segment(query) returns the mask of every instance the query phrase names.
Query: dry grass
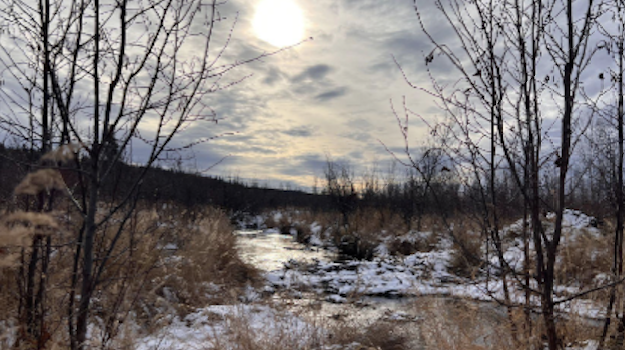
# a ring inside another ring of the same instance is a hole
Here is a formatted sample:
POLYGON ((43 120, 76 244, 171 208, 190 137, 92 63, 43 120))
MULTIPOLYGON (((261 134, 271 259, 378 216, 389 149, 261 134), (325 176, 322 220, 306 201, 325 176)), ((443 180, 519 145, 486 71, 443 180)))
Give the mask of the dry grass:
MULTIPOLYGON (((101 203, 96 221, 105 223, 96 232, 94 243, 95 260, 94 275, 100 277, 96 286, 91 307, 92 327, 90 345, 106 348, 120 348, 130 343, 122 335, 127 324, 139 322, 148 330, 158 325, 163 314, 182 313, 208 302, 209 295, 224 292, 215 290, 227 285, 229 289, 240 288, 255 279, 255 270, 239 260, 228 218, 222 212, 209 208, 193 214, 191 221, 183 208, 172 208, 166 217, 155 208, 163 209, 162 202, 155 206, 143 205, 141 210, 134 210, 127 216, 122 210, 108 220, 102 220, 114 203, 101 203)), ((68 337, 65 331, 67 314, 81 280, 72 280, 75 257, 82 222, 81 217, 67 199, 56 196, 49 199, 57 207, 68 208, 63 212, 30 212, 18 211, 0 214, 0 325, 0 346, 20 349, 41 348, 41 344, 50 349, 68 348, 68 337), (35 337, 24 330, 26 314, 18 314, 26 303, 26 272, 32 257, 38 257, 34 260, 32 296, 41 292, 41 308, 37 307, 36 312, 45 315, 37 321, 40 329, 35 337), (49 261, 41 259, 48 250, 49 261)), ((46 168, 29 173, 16 188, 15 192, 27 207, 33 207, 32 199, 41 195, 46 196, 54 190, 63 191, 66 186, 60 173, 56 169, 46 168)), ((67 146, 45 155, 41 162, 59 163, 72 159, 80 147, 67 146)))
MULTIPOLYGON (((476 350, 515 349, 543 349, 545 339, 542 335, 543 329, 541 317, 537 315, 532 316, 532 331, 530 335, 525 329, 525 315, 521 309, 512 309, 512 320, 516 326, 513 339, 512 324, 504 308, 490 303, 434 298, 425 298, 414 305, 425 315, 421 327, 421 338, 424 349, 451 350, 461 349, 476 350)), ((558 324, 559 336, 565 346, 578 346, 586 341, 597 337, 597 329, 589 325, 587 321, 573 316, 559 319, 558 324)))
POLYGON ((451 258, 448 265, 449 271, 461 277, 474 278, 483 266, 483 256, 482 247, 483 243, 478 230, 466 223, 454 225, 453 236, 453 245, 451 253, 451 258))
POLYGON ((559 255, 561 259, 556 271, 557 283, 565 285, 572 283, 578 283, 583 288, 593 286, 596 275, 601 272, 609 274, 611 270, 613 262, 613 236, 608 235, 597 237, 583 230, 572 240, 563 244, 560 250, 559 255))
POLYGON ((356 321, 352 319, 322 315, 310 309, 299 310, 307 315, 298 315, 291 312, 281 304, 261 305, 257 311, 253 305, 247 309, 240 307, 234 312, 227 315, 208 315, 207 318, 220 327, 225 326, 223 330, 208 335, 208 340, 213 345, 206 348, 213 350, 229 349, 248 350, 321 349, 346 350, 400 350, 407 349, 408 339, 403 329, 399 329, 396 323, 380 320, 362 320, 356 321), (264 327, 259 328, 257 313, 262 314, 264 327))
POLYGON ((420 232, 415 235, 406 238, 404 237, 393 237, 387 244, 391 253, 394 254, 409 255, 418 252, 429 252, 436 248, 441 238, 440 233, 430 232, 420 232))
POLYGON ((226 332, 207 335, 212 346, 208 349, 215 350, 229 349, 246 350, 273 350, 296 349, 309 349, 316 348, 323 340, 323 332, 312 324, 304 326, 290 315, 279 312, 267 315, 263 322, 267 326, 262 328, 254 327, 250 320, 254 316, 248 312, 237 312, 226 316, 216 315, 219 319, 216 321, 225 323, 227 330, 226 332))
POLYGON ((173 271, 168 274, 167 278, 173 278, 171 287, 176 290, 182 303, 193 306, 202 306, 209 302, 206 298, 207 293, 200 287, 207 283, 239 289, 244 287, 249 283, 257 282, 259 277, 257 270, 246 264, 240 259, 236 246, 236 236, 232 234, 233 229, 230 225, 228 217, 221 211, 214 209, 207 209, 199 217, 191 228, 189 224, 185 229, 177 231, 175 237, 178 248, 176 254, 179 260, 172 267, 173 271))
MULTIPOLYGON (((532 315, 531 333, 526 326, 526 316, 521 308, 510 309, 510 317, 505 308, 496 304, 468 300, 428 297, 417 300, 413 306, 424 317, 420 326, 422 349, 453 350, 459 349, 478 350, 515 349, 541 349, 545 347, 544 329, 541 316, 536 314, 532 315)), ((600 333, 598 328, 591 325, 588 321, 573 314, 557 318, 559 340, 566 348, 579 346, 590 340, 596 339, 600 333)))
POLYGON ((361 232, 368 235, 377 234, 384 231, 392 235, 404 234, 409 231, 409 229, 404 222, 400 215, 388 209, 363 208, 356 211, 350 218, 350 225, 354 231, 361 232))
MULTIPOLYGON (((171 209, 181 215, 165 217, 154 208, 162 209, 162 204, 151 206, 144 204, 141 210, 137 210, 122 228, 122 234, 110 254, 93 298, 92 311, 93 324, 92 345, 104 348, 125 348, 129 342, 124 330, 129 324, 139 324, 144 331, 153 331, 165 324, 172 314, 184 314, 195 308, 213 302, 234 301, 242 289, 257 280, 257 271, 239 259, 235 239, 227 216, 219 210, 207 208, 193 212, 194 220, 184 219, 190 216, 181 208, 171 209)), ((46 279, 46 331, 49 335, 48 348, 66 349, 68 343, 65 330, 74 250, 73 242, 80 228, 80 220, 72 220, 79 216, 72 212, 56 215, 54 219, 48 214, 16 212, 2 216, 0 251, 5 262, 10 255, 12 262, 11 267, 0 269, 0 325, 16 324, 20 293, 16 281, 23 281, 19 267, 21 261, 29 261, 33 233, 42 234, 53 230, 57 233, 52 236, 53 249, 46 279)), ((110 244, 119 230, 123 217, 119 213, 97 233, 95 244, 96 258, 96 272, 110 244)), ((0 330, 0 348, 7 347, 17 333, 15 327, 12 331, 0 330)), ((22 342, 22 346, 28 348, 28 342, 22 342)))
POLYGON ((15 189, 15 194, 36 195, 42 192, 49 192, 53 190, 64 191, 66 187, 60 172, 55 169, 40 169, 27 175, 18 185, 15 189))
POLYGON ((469 350, 504 349, 517 349, 511 340, 506 316, 495 309, 484 308, 489 305, 481 305, 474 302, 467 302, 460 300, 429 298, 418 303, 415 307, 419 307, 424 316, 421 326, 421 335, 424 349, 454 350, 458 349, 469 350))
POLYGON ((379 320, 371 323, 365 324, 349 322, 336 322, 330 329, 330 335, 328 340, 331 344, 340 345, 344 349, 353 348, 351 349, 366 350, 370 349, 383 350, 402 350, 407 348, 408 338, 404 331, 399 329, 396 323, 379 320))
MULTIPOLYGON (((215 303, 232 303, 248 284, 258 281, 258 272, 239 258, 236 246, 236 238, 233 234, 228 217, 221 211, 209 207, 194 214, 196 221, 182 221, 160 218, 154 210, 145 210, 138 213, 135 221, 131 222, 130 228, 141 232, 140 236, 135 236, 134 259, 122 261, 111 267, 111 280, 115 281, 115 276, 134 276, 132 282, 116 281, 106 287, 107 296, 98 298, 102 305, 101 310, 112 310, 112 304, 119 310, 115 315, 102 315, 103 319, 114 317, 114 323, 124 322, 130 313, 136 315, 136 319, 149 333, 165 325, 173 315, 183 316, 199 307, 215 303), (129 296, 123 300, 126 305, 117 305, 120 294, 123 290, 129 296)), ((120 250, 132 245, 132 235, 127 235, 124 243, 120 245, 120 250)))
POLYGON ((81 149, 85 148, 84 144, 78 143, 72 143, 70 144, 63 145, 47 153, 42 156, 40 161, 43 163, 50 162, 53 164, 62 164, 70 162, 76 158, 81 149))
MULTIPOLYGON (((521 308, 511 309, 512 320, 517 328, 513 327, 505 308, 495 304, 456 299, 427 298, 414 305, 425 314, 421 328, 422 340, 425 349, 453 350, 458 349, 479 350, 512 349, 540 349, 545 347, 543 332, 542 318, 538 315, 532 315, 532 333, 527 332, 525 325, 525 315, 521 308)), ((596 328, 589 325, 588 321, 570 314, 568 318, 558 318, 558 330, 561 341, 566 347, 573 346, 578 346, 591 339, 596 339, 598 332, 596 328)))
POLYGON ((285 209, 277 219, 274 215, 269 215, 264 224, 270 228, 278 228, 282 234, 295 234, 298 241, 302 243, 308 243, 312 234, 311 227, 313 223, 320 227, 320 231, 328 236, 320 238, 332 241, 334 245, 340 248, 348 242, 350 247, 344 250, 344 254, 359 259, 371 259, 373 255, 373 249, 390 237, 404 235, 409 231, 400 216, 387 209, 380 209, 366 208, 358 210, 350 215, 348 225, 343 227, 341 214, 332 212, 320 212, 314 213, 309 211, 289 209, 285 209))

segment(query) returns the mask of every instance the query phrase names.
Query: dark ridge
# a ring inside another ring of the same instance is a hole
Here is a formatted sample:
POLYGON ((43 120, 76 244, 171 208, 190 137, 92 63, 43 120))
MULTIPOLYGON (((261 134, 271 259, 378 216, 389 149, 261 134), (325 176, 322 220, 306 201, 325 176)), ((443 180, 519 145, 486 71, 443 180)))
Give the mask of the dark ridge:
MULTIPOLYGON (((240 180, 197 175, 158 167, 154 167, 148 171, 139 188, 139 199, 154 202, 173 202, 188 207, 211 205, 219 207, 231 214, 244 213, 256 214, 264 210, 290 206, 317 209, 328 208, 328 196, 296 190, 273 189, 247 184, 240 180)), ((13 202, 13 190, 30 170, 36 167, 41 154, 25 148, 10 148, 0 144, 0 201, 5 207, 13 202)), ((129 191, 144 168, 120 162, 115 167, 112 177, 103 188, 102 199, 119 199, 129 191)), ((66 182, 77 181, 77 175, 72 170, 62 171, 66 182)), ((81 160, 86 163, 88 159, 81 160)))

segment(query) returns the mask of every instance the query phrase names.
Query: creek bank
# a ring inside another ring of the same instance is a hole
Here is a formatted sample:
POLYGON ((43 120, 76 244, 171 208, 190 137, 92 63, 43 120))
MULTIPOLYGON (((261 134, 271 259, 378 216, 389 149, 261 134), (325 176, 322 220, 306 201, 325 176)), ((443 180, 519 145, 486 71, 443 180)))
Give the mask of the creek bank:
MULTIPOLYGON (((286 292, 290 296, 296 296, 302 293, 314 293, 319 298, 331 303, 345 303, 356 302, 362 297, 381 297, 391 299, 431 295, 485 301, 504 301, 503 284, 498 274, 498 260, 491 256, 490 266, 480 268, 469 276, 456 273, 453 266, 454 246, 451 240, 443 235, 435 235, 430 232, 411 232, 401 235, 382 235, 381 242, 374 249, 374 255, 371 260, 338 259, 338 248, 327 232, 314 222, 309 226, 312 235, 307 244, 296 243, 296 233, 274 228, 259 229, 252 240, 270 236, 281 237, 278 243, 272 243, 274 252, 284 250, 270 257, 272 264, 263 268, 267 283, 263 291, 268 294, 286 292), (425 241, 424 250, 404 254, 391 255, 389 246, 398 242, 406 242, 414 247, 425 241), (285 242, 288 246, 280 247, 285 242)), ((578 211, 566 210, 564 220, 563 250, 583 238, 593 239, 600 236, 599 230, 593 226, 593 219, 578 211)), ((501 230, 506 239, 504 255, 510 267, 522 267, 523 255, 523 242, 517 234, 523 224, 519 221, 501 230)), ((559 311, 591 319, 602 319, 603 307, 592 300, 581 298, 558 305, 559 311)), ((575 294, 587 287, 581 284, 556 285, 554 292, 557 297, 562 298, 575 294)), ((511 288, 511 302, 524 305, 525 295, 521 289, 511 288)), ((255 251, 255 261, 266 259, 261 251, 255 251)), ((253 221, 262 227, 262 218, 255 217, 253 221)), ((598 274, 591 282, 598 283, 598 274)), ((534 248, 530 243, 530 252, 534 248)))
MULTIPOLYGON (((451 241, 441 238, 426 251, 396 256, 390 255, 383 244, 379 245, 372 260, 346 260, 338 258, 338 251, 316 226, 311 225, 315 233, 307 246, 296 242, 294 234, 283 235, 279 229, 249 230, 236 231, 239 251, 243 259, 261 269, 266 283, 259 289, 250 288, 237 304, 208 306, 183 317, 173 316, 171 324, 158 334, 143 339, 145 346, 138 349, 151 349, 163 344, 172 349, 202 348, 211 349, 231 349, 240 348, 241 339, 252 344, 275 344, 280 341, 281 348, 305 348, 319 350, 351 350, 362 349, 362 344, 370 345, 364 336, 359 342, 340 344, 331 336, 360 329, 366 334, 370 325, 381 325, 388 328, 382 334, 400 333, 407 338, 405 349, 425 349, 425 344, 436 344, 437 339, 452 339, 462 332, 453 331, 459 327, 468 327, 476 337, 456 340, 458 344, 466 344, 466 340, 494 345, 507 336, 505 327, 499 327, 507 322, 505 309, 492 302, 494 298, 503 298, 501 281, 491 274, 489 279, 478 273, 473 279, 457 276, 449 265, 453 258, 451 241), (458 315, 466 315, 464 319, 458 320, 458 315), (356 327, 345 331, 347 325, 356 327)), ((581 299, 562 305, 562 311, 584 315, 600 315, 600 310, 589 300, 581 299)), ((507 257, 516 262, 520 247, 513 240, 507 257)), ((566 349, 591 349, 596 343, 586 342, 566 349)), ((522 304, 523 296, 521 291, 514 291, 513 300, 522 304)), ((416 233, 402 239, 421 239, 430 234, 416 233)), ((494 348, 510 348, 505 345, 494 348)))

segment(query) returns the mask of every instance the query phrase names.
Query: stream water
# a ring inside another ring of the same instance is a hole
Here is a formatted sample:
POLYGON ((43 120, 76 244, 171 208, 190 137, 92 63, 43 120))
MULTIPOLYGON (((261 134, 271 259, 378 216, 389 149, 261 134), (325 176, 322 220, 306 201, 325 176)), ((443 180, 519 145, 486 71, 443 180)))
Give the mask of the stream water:
MULTIPOLYGON (((402 330, 410 339, 408 343, 410 349, 424 349, 422 330, 427 319, 432 317, 432 313, 456 317, 458 312, 466 311, 467 303, 478 318, 465 320, 472 326, 489 327, 502 321, 505 316, 503 310, 490 303, 476 302, 461 302, 456 299, 443 297, 413 297, 391 298, 364 296, 346 303, 331 303, 322 295, 311 293, 300 293, 294 294, 288 290, 275 293, 274 298, 298 314, 331 322, 336 320, 369 324, 380 320, 394 323, 397 328, 402 330)), ((244 260, 267 272, 281 269, 291 260, 310 262, 315 260, 330 261, 336 260, 336 255, 326 250, 307 247, 294 241, 292 236, 284 235, 271 231, 266 232, 258 230, 242 230, 234 232, 238 237, 239 252, 244 260)), ((488 328, 484 334, 493 333, 488 328)))
POLYGON ((239 230, 234 232, 238 237, 238 244, 240 253, 243 259, 263 271, 270 271, 283 268, 285 263, 291 260, 310 262, 316 259, 321 260, 329 261, 335 258, 336 255, 326 250, 307 247, 295 241, 291 235, 284 235, 273 231, 251 230, 239 230))

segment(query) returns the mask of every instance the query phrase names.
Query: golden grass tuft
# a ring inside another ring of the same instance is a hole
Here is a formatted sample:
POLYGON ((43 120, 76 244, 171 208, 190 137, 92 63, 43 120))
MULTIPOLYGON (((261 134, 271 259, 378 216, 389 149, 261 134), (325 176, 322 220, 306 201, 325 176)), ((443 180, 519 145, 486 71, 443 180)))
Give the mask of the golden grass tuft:
POLYGON ((511 340, 509 322, 506 315, 493 304, 481 303, 472 301, 456 300, 441 298, 425 298, 415 305, 423 315, 423 320, 420 326, 423 349, 452 350, 461 350, 521 349, 511 340))
POLYGON ((85 146, 80 143, 72 143, 70 144, 63 145, 43 155, 40 160, 42 163, 48 161, 52 162, 55 164, 61 163, 61 164, 69 162, 76 159, 77 153, 85 146))
MULTIPOLYGON (((129 315, 133 315, 133 321, 141 325, 144 331, 151 333, 168 324, 173 315, 184 316, 199 307, 217 303, 221 304, 235 302, 244 289, 258 280, 258 272, 239 258, 235 236, 228 217, 220 210, 208 208, 194 212, 195 220, 178 219, 186 216, 185 209, 179 208, 179 217, 160 215, 155 209, 147 207, 134 215, 126 228, 127 232, 122 238, 112 256, 123 256, 126 251, 133 252, 123 258, 112 260, 103 278, 106 288, 101 291, 94 309, 100 311, 95 315, 108 323, 108 328, 122 334, 121 327, 129 315)), ((118 228, 113 225, 107 231, 105 241, 111 240, 118 228)))
POLYGON ((329 344, 340 345, 345 349, 370 350, 368 349, 383 350, 401 350, 406 349, 409 339, 404 329, 401 329, 396 323, 378 319, 375 321, 362 324, 362 321, 356 322, 347 320, 336 322, 328 328, 330 335, 328 340, 329 344))
POLYGON ((58 231, 59 226, 55 219, 48 213, 42 213, 18 211, 13 213, 5 214, 0 220, 0 268, 7 268, 17 266, 20 255, 21 248, 26 247, 30 242, 35 234, 42 235, 48 235, 58 231))
POLYGON ((249 283, 256 283, 260 279, 257 270, 241 260, 239 256, 236 244, 236 238, 228 218, 222 211, 215 209, 207 209, 198 221, 196 228, 179 232, 177 239, 179 248, 176 254, 181 260, 174 265, 175 274, 170 274, 173 280, 185 282, 176 286, 182 301, 188 305, 197 306, 203 306, 210 302, 215 296, 208 295, 202 287, 207 282, 231 289, 242 289, 249 283), (201 287, 196 289, 192 287, 201 287))
POLYGON ((609 235, 601 236, 594 235, 589 232, 583 230, 575 235, 574 239, 565 241, 561 246, 559 254, 561 260, 556 265, 556 278, 558 284, 563 284, 578 283, 582 288, 589 287, 593 287, 594 280, 597 274, 602 272, 608 274, 610 273, 613 262, 613 236, 609 235))
POLYGON ((453 233, 453 245, 451 253, 451 258, 448 265, 448 270, 461 277, 474 278, 483 266, 482 240, 478 231, 474 230, 470 225, 466 224, 463 225, 459 224, 454 226, 453 233))
MULTIPOLYGON (((426 350, 454 350, 466 349, 470 350, 527 349, 542 349, 546 347, 544 334, 544 327, 541 314, 533 314, 531 318, 531 332, 526 326, 526 316, 522 308, 512 308, 509 316, 505 307, 494 303, 435 297, 425 297, 415 301, 413 306, 423 317, 419 326, 421 335, 421 347, 426 350)), ((584 348, 583 344, 598 337, 600 330, 588 321, 574 314, 569 314, 564 317, 557 317, 558 335, 564 348, 584 348)))
POLYGON ((55 190, 64 191, 66 188, 65 183, 59 171, 55 169, 41 169, 34 172, 30 173, 19 183, 15 189, 15 194, 33 195, 37 195, 42 192, 48 192, 55 190))

